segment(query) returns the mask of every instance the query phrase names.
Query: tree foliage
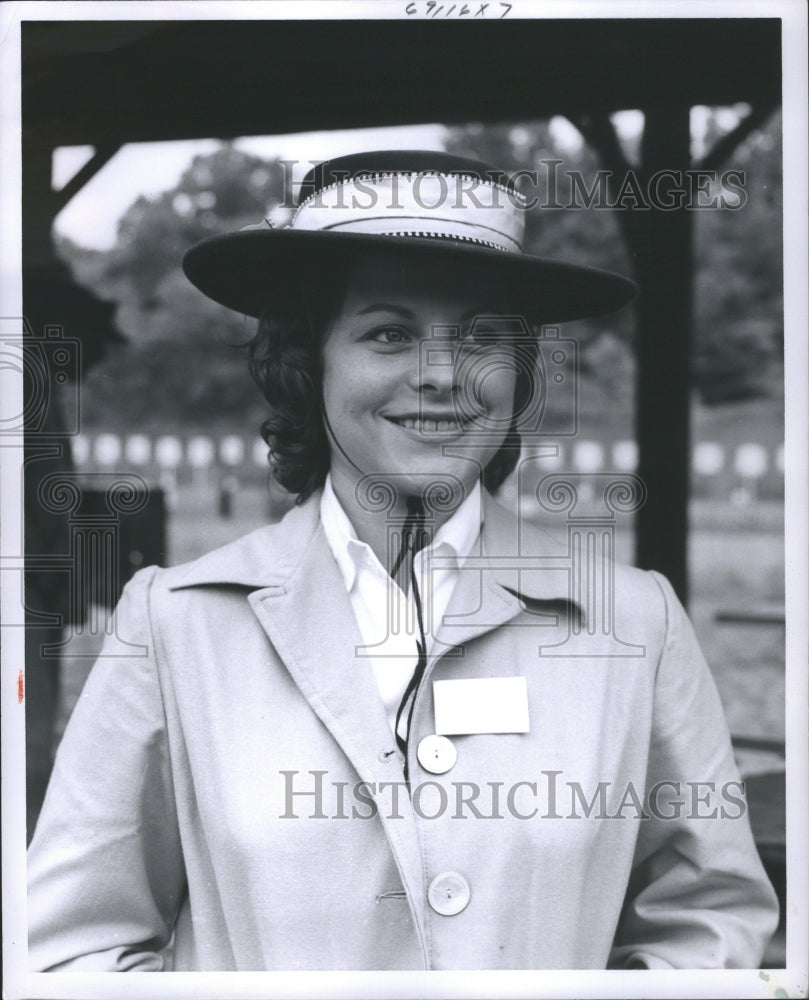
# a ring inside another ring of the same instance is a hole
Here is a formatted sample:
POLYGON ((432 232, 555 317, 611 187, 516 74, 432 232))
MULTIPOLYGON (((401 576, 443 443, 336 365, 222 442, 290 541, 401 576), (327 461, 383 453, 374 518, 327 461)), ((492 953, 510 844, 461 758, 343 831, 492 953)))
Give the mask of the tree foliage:
POLYGON ((732 168, 744 171, 745 204, 737 210, 697 212, 695 222, 695 368, 697 385, 704 401, 709 404, 776 395, 783 392, 783 290, 781 138, 781 117, 778 113, 765 128, 753 133, 733 154, 732 168))
POLYGON ((154 198, 139 197, 120 220, 116 245, 107 253, 90 252, 63 242, 61 253, 71 261, 79 279, 119 301, 118 325, 129 341, 89 374, 83 392, 85 422, 89 424, 157 429, 170 425, 247 427, 257 432, 264 406, 247 372, 242 346, 253 333, 246 320, 207 299, 188 283, 180 268, 184 251, 205 237, 258 222, 285 200, 284 174, 280 166, 225 145, 214 153, 195 157, 174 188, 154 198))

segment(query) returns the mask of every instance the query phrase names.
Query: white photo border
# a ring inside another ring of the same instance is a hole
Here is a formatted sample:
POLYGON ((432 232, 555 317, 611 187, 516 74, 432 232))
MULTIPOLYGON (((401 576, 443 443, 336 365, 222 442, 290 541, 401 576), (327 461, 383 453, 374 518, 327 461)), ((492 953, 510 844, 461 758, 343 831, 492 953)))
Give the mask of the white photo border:
MULTIPOLYGON (((2 744, 4 993, 7 998, 165 997, 436 997, 806 997, 809 978, 806 942, 809 938, 809 778, 807 684, 809 561, 809 408, 806 401, 809 370, 807 287, 807 14, 803 0, 692 0, 687 4, 657 0, 512 0, 511 18, 782 18, 783 37, 785 351, 786 355, 786 609, 788 921, 786 969, 776 970, 637 972, 571 971, 393 972, 173 973, 168 976, 28 972, 25 867, 24 705, 17 695, 24 654, 19 588, 14 585, 21 563, 21 442, 6 438, 0 451, 0 496, 2 593, 2 744)), ((324 0, 251 0, 247 2, 94 2, 49 2, 6 4, 0 8, 0 124, 0 211, 3 237, 0 247, 0 323, 21 316, 20 22, 31 20, 91 20, 364 19, 405 19, 403 0, 355 0, 338 4, 324 0)), ((1 416, 22 412, 22 387, 20 373, 2 371, 1 416)))

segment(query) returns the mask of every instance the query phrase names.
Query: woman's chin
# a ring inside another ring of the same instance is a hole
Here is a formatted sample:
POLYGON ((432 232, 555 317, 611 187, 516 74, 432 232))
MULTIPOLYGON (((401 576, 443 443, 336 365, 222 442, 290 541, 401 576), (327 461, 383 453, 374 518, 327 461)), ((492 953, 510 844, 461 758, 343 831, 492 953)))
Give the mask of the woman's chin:
POLYGON ((416 467, 404 465, 368 477, 368 484, 387 484, 395 494, 397 499, 415 496, 424 498, 430 506, 454 508, 458 506, 469 494, 481 472, 479 465, 473 462, 443 462, 439 460, 433 463, 423 463, 416 467))

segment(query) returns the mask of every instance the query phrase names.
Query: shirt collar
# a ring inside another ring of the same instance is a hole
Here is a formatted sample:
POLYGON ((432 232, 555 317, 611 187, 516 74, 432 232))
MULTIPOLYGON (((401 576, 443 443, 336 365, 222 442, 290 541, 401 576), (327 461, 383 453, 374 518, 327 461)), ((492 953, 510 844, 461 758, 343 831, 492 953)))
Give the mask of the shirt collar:
MULTIPOLYGON (((335 557, 326 539, 320 515, 321 494, 315 494, 302 504, 293 506, 282 521, 264 526, 190 562, 161 570, 162 586, 171 591, 202 586, 246 586, 258 594, 275 596, 298 592, 295 588, 316 586, 327 566, 335 567, 335 557), (316 572, 317 580, 307 575, 316 572)), ((584 609, 574 596, 571 568, 570 541, 565 535, 558 539, 501 505, 484 490, 480 490, 482 519, 486 529, 481 534, 482 561, 493 560, 488 569, 493 586, 504 588, 504 600, 512 599, 514 590, 533 601, 565 601, 578 604, 583 615, 584 609), (528 572, 513 564, 513 555, 503 562, 503 555, 520 551, 528 552, 541 561, 528 572)), ((613 568, 622 580, 615 587, 638 586, 637 581, 646 579, 642 571, 617 565, 613 568)), ((639 590, 640 600, 647 591, 639 590)))
MULTIPOLYGON (((327 475, 320 501, 320 515, 327 541, 336 561, 348 592, 353 588, 357 572, 364 559, 384 571, 370 546, 358 539, 355 529, 340 503, 333 489, 331 478, 327 475)), ((482 517, 481 485, 478 479, 468 495, 449 519, 441 526, 427 552, 437 552, 440 548, 449 549, 459 566, 470 552, 479 534, 482 517)))

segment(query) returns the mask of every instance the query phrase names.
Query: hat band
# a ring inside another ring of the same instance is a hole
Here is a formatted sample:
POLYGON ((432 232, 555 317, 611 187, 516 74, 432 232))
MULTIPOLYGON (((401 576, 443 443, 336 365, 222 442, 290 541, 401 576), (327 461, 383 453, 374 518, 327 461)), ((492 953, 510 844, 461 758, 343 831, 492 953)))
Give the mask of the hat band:
POLYGON ((317 191, 300 204, 290 224, 291 229, 315 231, 338 231, 382 235, 443 238, 477 243, 510 252, 521 252, 524 229, 522 198, 518 193, 501 185, 467 176, 433 173, 390 173, 341 181, 317 191))

